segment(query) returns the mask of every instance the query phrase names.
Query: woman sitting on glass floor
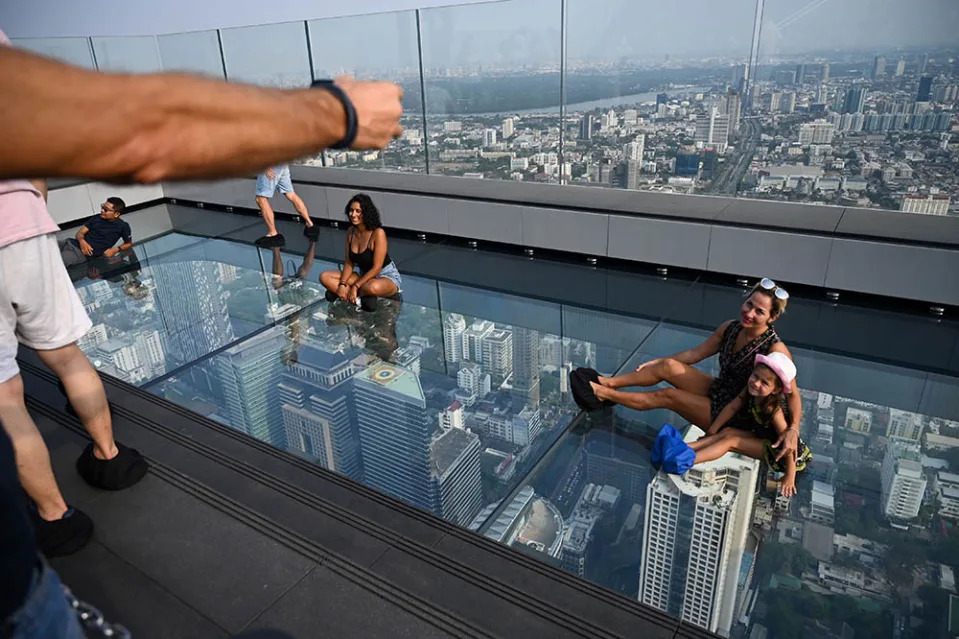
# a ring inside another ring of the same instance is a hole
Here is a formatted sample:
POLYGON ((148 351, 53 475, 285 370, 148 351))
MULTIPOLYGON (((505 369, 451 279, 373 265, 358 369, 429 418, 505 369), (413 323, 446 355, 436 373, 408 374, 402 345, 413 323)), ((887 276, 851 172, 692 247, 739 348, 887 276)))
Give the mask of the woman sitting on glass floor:
POLYGON ((359 304, 363 310, 370 311, 375 309, 377 297, 392 297, 401 292, 402 282, 400 274, 388 253, 388 243, 379 212, 369 196, 361 193, 353 196, 346 205, 345 212, 351 224, 346 240, 346 252, 344 265, 341 271, 332 270, 323 272, 320 276, 320 281, 327 290, 326 299, 332 302, 343 301, 353 304, 359 304))

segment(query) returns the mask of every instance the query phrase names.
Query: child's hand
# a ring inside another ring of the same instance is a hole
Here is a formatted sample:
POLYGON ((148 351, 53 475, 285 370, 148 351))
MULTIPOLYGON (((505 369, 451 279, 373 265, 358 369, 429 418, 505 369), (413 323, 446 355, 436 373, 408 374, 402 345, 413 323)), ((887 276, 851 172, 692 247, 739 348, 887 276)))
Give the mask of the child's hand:
POLYGON ((796 493, 795 480, 795 476, 787 476, 782 479, 781 485, 781 491, 784 497, 793 497, 796 493))

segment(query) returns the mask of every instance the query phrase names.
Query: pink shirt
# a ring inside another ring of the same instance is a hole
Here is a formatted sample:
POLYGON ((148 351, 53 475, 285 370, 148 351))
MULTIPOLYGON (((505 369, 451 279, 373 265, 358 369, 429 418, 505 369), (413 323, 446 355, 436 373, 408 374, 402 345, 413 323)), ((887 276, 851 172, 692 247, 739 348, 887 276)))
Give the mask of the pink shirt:
MULTIPOLYGON (((18 241, 60 230, 49 214, 44 199, 38 190, 28 180, 12 180, 8 181, 0 181, 0 248, 18 241)), ((0 46, 11 44, 6 35, 0 29, 0 46)))

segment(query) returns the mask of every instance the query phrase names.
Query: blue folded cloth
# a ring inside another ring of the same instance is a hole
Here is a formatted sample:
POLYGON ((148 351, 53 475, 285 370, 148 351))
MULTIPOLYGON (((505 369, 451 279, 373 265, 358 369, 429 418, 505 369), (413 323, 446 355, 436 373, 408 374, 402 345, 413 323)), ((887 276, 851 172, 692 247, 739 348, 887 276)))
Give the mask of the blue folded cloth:
POLYGON ((695 452, 683 439, 679 432, 670 424, 665 424, 659 432, 651 450, 651 462, 656 468, 672 474, 685 474, 695 463, 695 452))

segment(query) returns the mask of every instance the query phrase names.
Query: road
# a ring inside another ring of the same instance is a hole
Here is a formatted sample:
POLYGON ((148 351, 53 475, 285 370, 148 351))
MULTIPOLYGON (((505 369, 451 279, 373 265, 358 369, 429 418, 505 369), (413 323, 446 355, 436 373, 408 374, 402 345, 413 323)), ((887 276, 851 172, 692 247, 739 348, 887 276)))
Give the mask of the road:
POLYGON ((751 162, 760 139, 761 131, 761 126, 758 118, 743 118, 743 134, 733 162, 728 164, 723 172, 713 183, 707 192, 711 194, 722 195, 735 195, 738 185, 744 176, 751 162))

